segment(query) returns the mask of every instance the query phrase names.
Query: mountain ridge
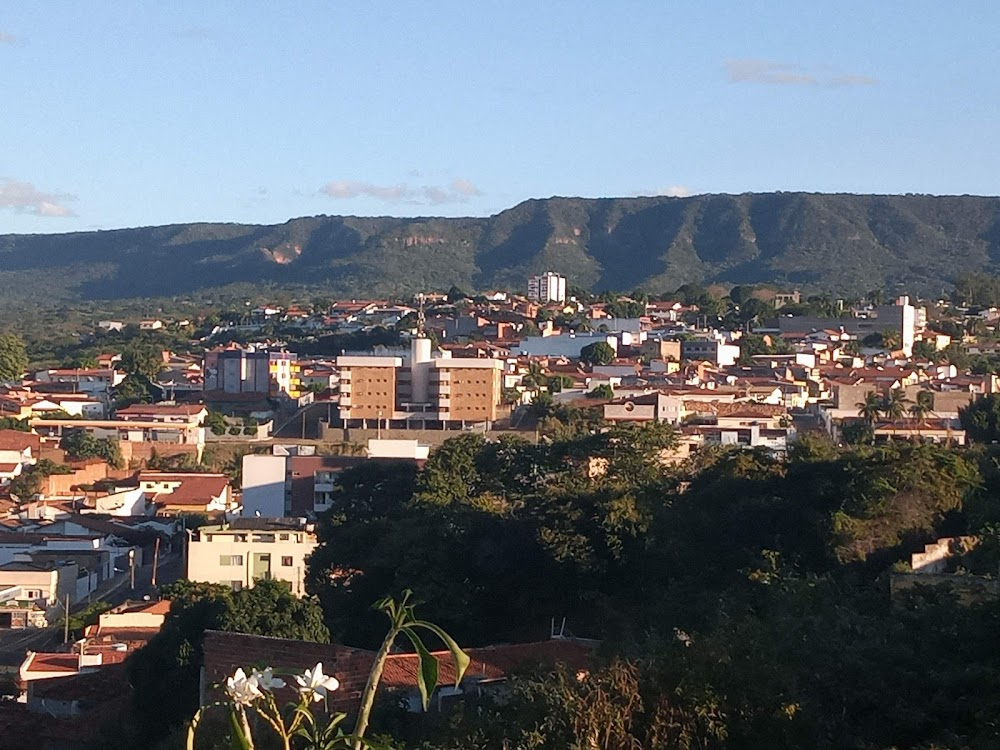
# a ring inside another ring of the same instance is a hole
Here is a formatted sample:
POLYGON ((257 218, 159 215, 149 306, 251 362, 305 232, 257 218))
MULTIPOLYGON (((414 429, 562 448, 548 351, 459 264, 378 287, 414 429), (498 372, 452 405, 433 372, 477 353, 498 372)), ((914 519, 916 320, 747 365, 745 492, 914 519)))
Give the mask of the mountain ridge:
POLYGON ((490 217, 397 217, 315 216, 294 218, 277 225, 202 222, 60 234, 0 235, 0 280, 8 302, 43 288, 51 300, 105 299, 183 295, 240 283, 321 287, 333 294, 357 296, 398 295, 456 285, 465 289, 523 288, 528 274, 551 270, 562 272, 573 284, 590 289, 670 291, 685 283, 771 283, 808 290, 855 294, 881 287, 903 287, 915 293, 941 293, 962 273, 1000 268, 1000 197, 781 192, 666 197, 529 199, 490 217))

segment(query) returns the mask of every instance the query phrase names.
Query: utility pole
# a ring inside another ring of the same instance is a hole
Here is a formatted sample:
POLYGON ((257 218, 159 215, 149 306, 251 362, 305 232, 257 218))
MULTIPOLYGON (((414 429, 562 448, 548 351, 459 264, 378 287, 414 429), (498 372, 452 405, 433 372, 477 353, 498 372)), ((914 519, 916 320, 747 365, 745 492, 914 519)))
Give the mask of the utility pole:
POLYGON ((157 572, 160 543, 160 538, 158 535, 155 541, 153 566, 151 580, 151 584, 154 588, 156 586, 157 572))
POLYGON ((64 644, 68 644, 69 636, 70 598, 68 593, 65 598, 64 611, 64 644))
POLYGON ((135 552, 134 548, 129 550, 128 557, 129 555, 130 579, 130 587, 134 592, 135 586, 135 552))

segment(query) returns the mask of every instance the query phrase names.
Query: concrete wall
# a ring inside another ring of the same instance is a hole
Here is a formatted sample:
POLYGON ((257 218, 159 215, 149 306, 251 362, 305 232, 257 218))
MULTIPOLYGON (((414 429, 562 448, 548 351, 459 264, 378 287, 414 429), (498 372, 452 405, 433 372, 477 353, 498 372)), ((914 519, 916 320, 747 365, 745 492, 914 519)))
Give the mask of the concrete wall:
MULTIPOLYGON (((441 444, 446 440, 464 434, 462 430, 381 429, 381 439, 408 440, 416 440, 420 443, 435 447, 441 444)), ((374 429, 370 429, 330 427, 324 423, 320 423, 322 433, 321 438, 324 442, 337 443, 351 443, 359 446, 366 446, 369 440, 379 437, 379 432, 374 429)), ((485 435, 490 439, 496 440, 500 435, 508 434, 520 437, 530 442, 535 442, 536 436, 534 431, 501 430, 492 430, 485 435)))
POLYGON ((285 516, 286 496, 286 456, 248 454, 243 457, 242 481, 244 516, 251 517, 258 515, 267 518, 279 518, 285 516))
POLYGON ((70 493, 71 487, 83 484, 92 484, 98 480, 108 478, 108 465, 101 461, 80 466, 75 468, 73 474, 53 474, 42 480, 42 494, 46 496, 63 495, 70 493))

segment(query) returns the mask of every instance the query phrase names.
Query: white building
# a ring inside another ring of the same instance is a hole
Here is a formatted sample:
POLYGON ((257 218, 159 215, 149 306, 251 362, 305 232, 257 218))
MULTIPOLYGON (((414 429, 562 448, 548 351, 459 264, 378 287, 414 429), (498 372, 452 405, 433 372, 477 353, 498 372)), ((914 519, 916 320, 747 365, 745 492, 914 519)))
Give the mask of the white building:
POLYGON ((297 519, 235 519, 231 524, 216 526, 203 526, 194 532, 188 544, 187 578, 191 580, 229 585, 235 590, 253 586, 255 581, 261 579, 278 579, 289 583, 292 594, 299 596, 305 595, 306 560, 318 544, 313 525, 303 523, 297 519))
POLYGON ((566 301, 566 278, 554 272, 550 271, 540 275, 530 276, 528 280, 528 298, 543 303, 555 302, 561 303, 566 301))

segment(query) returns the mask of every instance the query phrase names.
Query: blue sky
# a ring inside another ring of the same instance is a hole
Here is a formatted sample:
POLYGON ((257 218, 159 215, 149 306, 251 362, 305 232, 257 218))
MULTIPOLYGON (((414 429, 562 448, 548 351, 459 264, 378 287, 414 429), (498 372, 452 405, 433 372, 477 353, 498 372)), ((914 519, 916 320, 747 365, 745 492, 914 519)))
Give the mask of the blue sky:
POLYGON ((0 232, 56 232, 194 221, 272 223, 307 214, 488 216, 532 197, 704 193, 785 190, 996 195, 1000 176, 1000 2, 976 2, 666 2, 371 1, 361 2, 69 2, 7 3, 0 11, 0 232))

